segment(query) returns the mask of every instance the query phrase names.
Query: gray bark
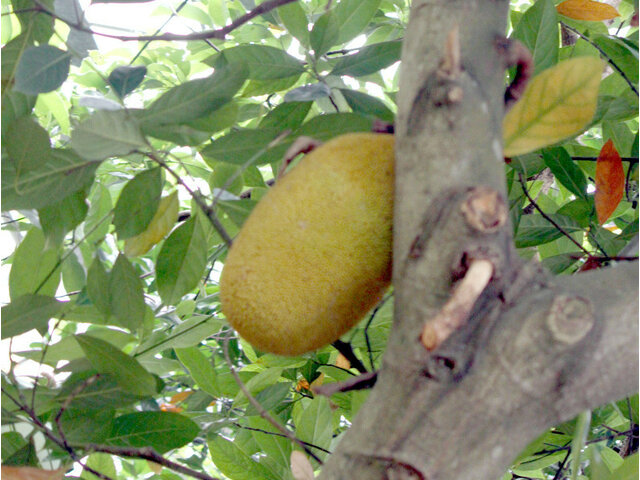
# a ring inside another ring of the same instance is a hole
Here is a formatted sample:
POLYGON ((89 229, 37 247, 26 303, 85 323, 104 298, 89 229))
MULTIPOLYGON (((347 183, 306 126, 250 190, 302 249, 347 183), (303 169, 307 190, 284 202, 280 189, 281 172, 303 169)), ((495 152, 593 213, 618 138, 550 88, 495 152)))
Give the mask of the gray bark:
POLYGON ((522 449, 548 427, 569 419, 582 411, 638 391, 638 263, 622 264, 590 273, 554 279, 536 263, 525 264, 515 255, 509 222, 496 232, 482 233, 470 227, 459 209, 469 187, 488 186, 506 197, 501 142, 504 66, 494 40, 504 33, 509 2, 501 0, 415 0, 404 45, 396 129, 396 190, 394 220, 394 265, 395 319, 378 381, 347 434, 323 468, 320 479, 452 479, 497 480, 522 449), (478 301, 467 325, 454 333, 441 347, 430 353, 418 341, 425 321, 435 316, 449 298, 456 271, 464 254, 490 258, 497 267, 493 280, 478 301), (445 53, 446 36, 458 24, 463 72, 456 79, 442 79, 437 72, 445 53), (462 99, 447 93, 461 87, 462 99), (416 241, 422 247, 416 256, 416 241))

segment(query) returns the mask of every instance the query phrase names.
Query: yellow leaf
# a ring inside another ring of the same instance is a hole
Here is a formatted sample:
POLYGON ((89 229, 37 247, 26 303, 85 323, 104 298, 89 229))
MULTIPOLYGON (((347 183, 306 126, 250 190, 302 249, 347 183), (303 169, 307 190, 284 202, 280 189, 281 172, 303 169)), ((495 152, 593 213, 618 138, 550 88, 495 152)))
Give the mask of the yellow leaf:
POLYGON ((325 375, 324 373, 321 373, 311 384, 309 388, 309 389, 313 391, 315 388, 321 386, 323 383, 325 375))
POLYGON ((590 0, 567 0, 556 6, 558 13, 567 17, 578 20, 597 21, 609 20, 619 16, 618 12, 613 6, 603 3, 590 0))
POLYGON ((588 56, 569 59, 545 70, 531 80, 522 97, 505 116, 503 120, 504 156, 509 157, 524 154, 555 143, 566 138, 579 133, 589 124, 595 112, 600 81, 604 65, 600 58, 588 56))
POLYGON ((349 361, 345 356, 340 353, 339 353, 335 363, 336 366, 347 370, 351 368, 351 365, 349 361))
POLYGON ((125 241, 125 254, 130 257, 142 255, 151 249, 157 243, 162 240, 175 224, 178 217, 179 203, 178 201, 177 190, 171 194, 161 199, 159 203, 158 210, 145 231, 136 236, 130 238, 125 241))

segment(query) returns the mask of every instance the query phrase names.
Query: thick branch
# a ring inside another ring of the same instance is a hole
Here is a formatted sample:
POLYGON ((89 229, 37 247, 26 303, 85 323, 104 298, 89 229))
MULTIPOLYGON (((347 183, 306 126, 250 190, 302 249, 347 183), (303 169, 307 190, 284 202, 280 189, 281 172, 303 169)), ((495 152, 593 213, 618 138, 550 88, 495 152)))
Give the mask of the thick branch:
POLYGON ((442 480, 465 478, 492 480, 499 478, 521 449, 547 428, 588 409, 637 391, 638 351, 637 263, 628 262, 590 273, 554 280, 538 263, 523 264, 515 253, 508 223, 491 232, 471 229, 458 208, 471 188, 483 186, 505 199, 502 135, 504 60, 495 48, 495 37, 503 33, 509 2, 492 0, 415 0, 403 49, 396 129, 396 194, 394 208, 394 276, 395 308, 394 323, 376 385, 339 446, 323 467, 321 479, 386 478, 442 480), (475 303, 467 321, 431 353, 424 350, 419 337, 426 320, 437 318, 449 300, 458 265, 470 252, 474 258, 489 258, 495 266, 494 277, 475 303), (454 78, 438 75, 451 43, 446 41, 455 25, 460 25, 460 68, 454 78))

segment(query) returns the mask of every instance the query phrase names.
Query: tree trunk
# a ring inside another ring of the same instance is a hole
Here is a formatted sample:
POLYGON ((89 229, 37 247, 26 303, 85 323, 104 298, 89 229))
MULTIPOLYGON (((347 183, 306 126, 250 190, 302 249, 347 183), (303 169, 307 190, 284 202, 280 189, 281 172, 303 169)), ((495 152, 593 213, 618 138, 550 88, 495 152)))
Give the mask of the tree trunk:
POLYGON ((414 0, 404 46, 396 128, 396 188, 394 226, 395 320, 377 383, 340 445, 322 468, 321 479, 359 479, 498 480, 518 453, 546 428, 574 417, 579 412, 638 391, 638 346, 637 263, 620 265, 589 273, 553 279, 539 264, 522 262, 515 253, 508 220, 498 228, 477 228, 464 212, 473 187, 484 187, 505 199, 504 168, 501 146, 505 63, 495 42, 504 34, 509 4, 503 0, 414 0), (496 268, 491 281, 476 303, 467 322, 433 352, 427 351, 419 339, 425 322, 434 317, 448 300, 455 281, 473 259, 488 258, 496 268), (461 71, 456 70, 455 30, 459 32, 461 71))

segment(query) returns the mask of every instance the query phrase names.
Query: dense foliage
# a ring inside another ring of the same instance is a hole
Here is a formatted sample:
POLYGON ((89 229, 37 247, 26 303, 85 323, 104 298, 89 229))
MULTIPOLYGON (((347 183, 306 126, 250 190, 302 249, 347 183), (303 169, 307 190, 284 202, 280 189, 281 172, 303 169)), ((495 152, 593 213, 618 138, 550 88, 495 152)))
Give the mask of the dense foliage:
MULTIPOLYGON (((266 1, 258 12, 255 0, 144 3, 151 37, 136 37, 85 19, 78 1, 2 0, 2 191, 3 233, 4 271, 9 276, 2 309, 3 351, 9 351, 2 373, 2 464, 53 469, 46 478, 147 478, 170 480, 194 475, 241 480, 304 478, 305 461, 291 452, 304 449, 315 470, 338 443, 368 395, 366 389, 319 396, 314 387, 344 380, 379 367, 394 310, 392 293, 335 347, 292 358, 258 352, 234 333, 219 310, 218 281, 229 243, 279 171, 284 154, 299 135, 323 141, 349 131, 370 131, 375 119, 393 122, 402 40, 410 9, 406 0, 266 1), (106 45, 96 31, 121 39, 106 45)), ((577 87, 555 102, 578 102, 572 94, 592 95, 598 107, 569 138, 547 138, 532 151, 510 155, 504 165, 516 245, 524 258, 536 258, 556 274, 571 275, 638 255, 629 245, 638 235, 638 1, 622 0, 613 11, 594 2, 512 1, 508 34, 526 44, 533 56, 535 75, 551 72, 537 102, 565 80, 554 68, 573 57, 603 58, 607 64, 601 81, 577 87)), ((637 453, 638 395, 607 405, 542 435, 519 457, 504 478, 630 478, 637 475, 637 453)), ((90 5, 87 12, 98 7, 124 17, 130 5, 90 5)))

